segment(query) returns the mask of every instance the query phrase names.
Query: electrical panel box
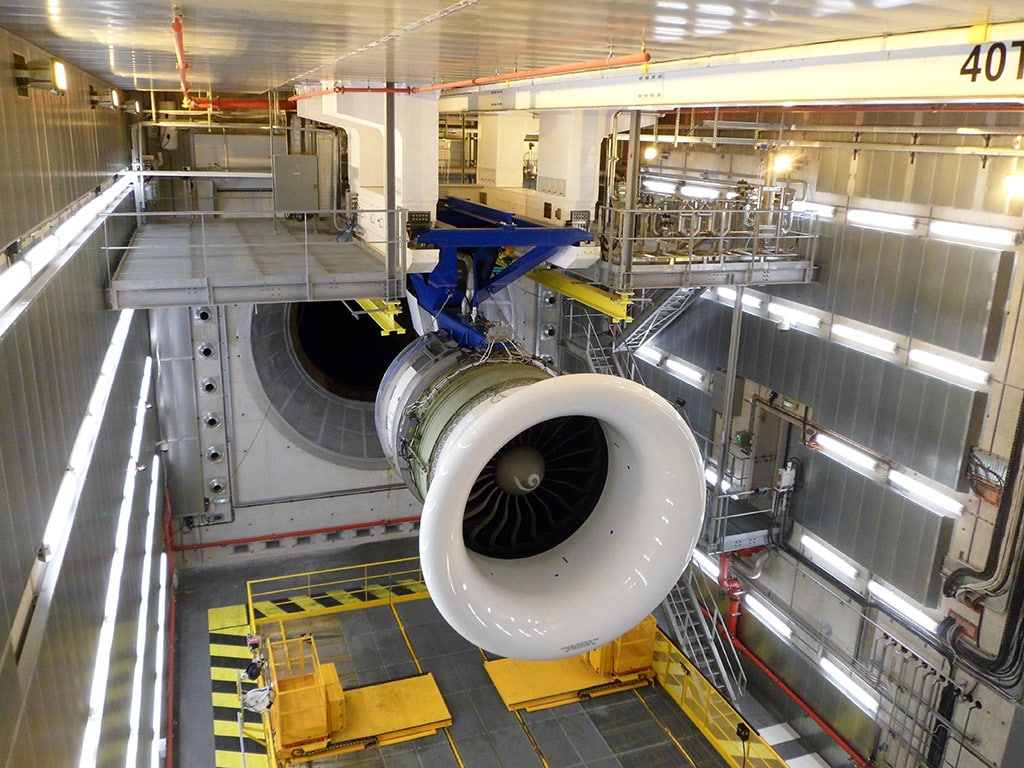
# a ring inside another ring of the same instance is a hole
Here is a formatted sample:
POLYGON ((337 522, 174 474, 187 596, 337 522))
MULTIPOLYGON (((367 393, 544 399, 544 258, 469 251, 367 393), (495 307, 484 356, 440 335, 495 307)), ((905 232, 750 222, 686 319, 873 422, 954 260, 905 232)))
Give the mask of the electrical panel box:
POLYGON ((293 213, 313 212, 319 210, 317 159, 315 155, 283 155, 273 155, 272 159, 274 210, 278 212, 293 213))

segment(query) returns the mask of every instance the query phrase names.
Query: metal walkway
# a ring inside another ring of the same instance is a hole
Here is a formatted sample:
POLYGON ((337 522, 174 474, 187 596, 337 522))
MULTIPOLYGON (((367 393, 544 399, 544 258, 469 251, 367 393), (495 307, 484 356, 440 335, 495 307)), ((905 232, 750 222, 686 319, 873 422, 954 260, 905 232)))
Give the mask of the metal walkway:
POLYGON ((332 233, 315 231, 312 220, 298 222, 279 217, 275 220, 263 214, 194 213, 190 214, 155 214, 138 227, 110 281, 109 302, 112 308, 148 308, 243 302, 262 303, 380 298, 395 299, 404 294, 404 276, 388 275, 383 258, 369 245, 361 241, 339 242, 332 233))

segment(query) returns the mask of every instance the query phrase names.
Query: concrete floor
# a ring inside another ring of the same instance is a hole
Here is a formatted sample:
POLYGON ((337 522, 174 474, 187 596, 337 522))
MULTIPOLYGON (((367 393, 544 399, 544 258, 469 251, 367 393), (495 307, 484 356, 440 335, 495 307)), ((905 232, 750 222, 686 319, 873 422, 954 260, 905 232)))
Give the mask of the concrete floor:
MULTIPOLYGON (((457 752, 466 768, 520 768, 547 764, 553 768, 653 768, 689 765, 710 768, 727 765, 658 685, 520 716, 508 712, 483 668, 481 653, 449 628, 428 598, 397 604, 397 611, 421 668, 434 675, 454 720, 447 737, 443 731, 419 740, 340 756, 316 765, 368 768, 458 768, 457 752)), ((240 559, 238 565, 179 571, 175 671, 176 764, 182 768, 206 768, 215 764, 207 609, 246 603, 245 582, 250 579, 414 556, 417 541, 412 537, 367 543, 311 556, 282 556, 265 561, 254 558, 240 559)), ((372 684, 417 674, 416 666, 390 607, 376 607, 318 619, 305 630, 313 633, 321 660, 335 662, 344 688, 372 684)))

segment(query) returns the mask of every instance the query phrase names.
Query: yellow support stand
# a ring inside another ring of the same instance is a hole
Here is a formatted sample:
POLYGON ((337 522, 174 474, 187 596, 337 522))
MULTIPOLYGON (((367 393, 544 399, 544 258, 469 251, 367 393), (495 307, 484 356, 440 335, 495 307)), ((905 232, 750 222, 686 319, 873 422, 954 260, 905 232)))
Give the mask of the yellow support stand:
POLYGON ((334 664, 321 664, 312 636, 304 636, 267 643, 268 680, 276 696, 268 711, 272 744, 271 749, 276 765, 287 767, 313 759, 425 737, 453 723, 434 677, 430 673, 343 691, 334 664))
POLYGON ((398 323, 396 317, 401 311, 401 302, 370 298, 372 299, 356 299, 357 304, 381 327, 381 335, 384 336, 393 333, 404 334, 407 330, 398 323))
POLYGON ((609 316, 613 321, 631 322, 632 318, 627 313, 632 300, 631 294, 612 292, 572 278, 560 271, 541 266, 526 274, 531 279, 602 313, 609 316))
POLYGON ((641 624, 613 642, 582 655, 550 661, 526 661, 504 658, 485 662, 485 669, 496 689, 509 710, 536 711, 648 685, 654 680, 653 660, 656 620, 649 615, 641 624))

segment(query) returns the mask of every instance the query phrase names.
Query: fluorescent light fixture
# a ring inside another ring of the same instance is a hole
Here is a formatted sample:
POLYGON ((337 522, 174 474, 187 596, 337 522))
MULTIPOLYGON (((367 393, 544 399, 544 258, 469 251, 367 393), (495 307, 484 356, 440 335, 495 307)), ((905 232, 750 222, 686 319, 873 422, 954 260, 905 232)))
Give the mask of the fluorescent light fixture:
POLYGON ((653 28, 653 35, 655 39, 668 40, 680 40, 684 38, 686 34, 684 29, 681 27, 658 26, 653 28))
POLYGON ((805 201, 794 201, 792 204, 792 211, 814 214, 821 219, 833 219, 835 214, 835 207, 833 206, 805 201))
POLYGON ((89 713, 85 729, 79 763, 80 768, 94 768, 97 762, 101 726, 106 702, 111 660, 130 525, 133 515, 135 489, 138 483, 138 467, 140 447, 145 424, 152 369, 152 358, 147 357, 145 361, 126 467, 121 503, 119 511, 104 607, 104 614, 98 641, 89 700, 89 713))
POLYGON ((949 516, 957 516, 963 513, 963 505, 956 499, 951 497, 939 490, 895 469, 891 469, 888 474, 890 484, 901 490, 913 500, 942 514, 949 516))
POLYGON ((805 550, 829 570, 850 578, 855 578, 858 574, 857 568, 834 551, 810 536, 803 534, 800 540, 805 550))
POLYGON ((848 223, 863 227, 889 231, 907 232, 914 231, 916 224, 916 219, 911 216, 890 213, 865 209, 848 209, 846 219, 848 223))
POLYGON ((688 19, 684 17, 672 15, 655 15, 654 22, 657 25, 680 26, 688 24, 688 19))
POLYGON ((857 679, 842 670, 827 657, 821 657, 819 662, 828 679, 850 699, 869 714, 876 715, 881 699, 868 687, 857 679))
POLYGON ((851 342, 857 345, 889 354, 895 353, 897 346, 895 341, 840 323, 833 323, 832 328, 832 335, 851 342))
POLYGON ((132 695, 129 713, 129 741, 125 750, 126 768, 135 765, 139 747, 139 734, 141 715, 145 657, 149 632, 149 610, 150 596, 153 591, 152 578, 152 567, 156 522, 160 505, 160 463, 159 454, 154 454, 151 459, 150 485, 148 499, 146 532, 142 570, 140 578, 140 606, 137 625, 136 644, 136 655, 132 686, 132 695))
POLYGON ((980 385, 984 385, 989 382, 990 376, 988 372, 983 370, 922 349, 914 348, 909 351, 908 356, 909 360, 923 367, 980 385))
POLYGON ((659 194, 674 194, 677 188, 677 184, 667 181, 659 179, 644 179, 642 186, 647 190, 659 194))
POLYGON ((934 220, 929 223, 928 230, 929 236, 939 239, 962 243, 983 245, 1004 248, 1013 248, 1020 242, 1021 234, 1019 230, 977 225, 941 220, 934 220))
POLYGON ((33 274, 30 264, 24 261, 18 261, 11 265, 0 274, 0 312, 12 304, 31 282, 33 274))
POLYGON ((161 552, 159 562, 159 585, 157 617, 157 630, 155 643, 156 657, 154 663, 154 668, 156 673, 153 691, 152 722, 153 740, 151 746, 150 768, 158 768, 161 764, 160 758, 162 709, 164 692, 163 688, 166 622, 167 584, 168 569, 166 553, 161 552))
POLYGON ((749 612, 757 618, 768 628, 777 635, 785 639, 790 639, 792 635, 792 630, 786 622, 772 609, 753 595, 747 594, 744 598, 744 603, 749 612))
POLYGON ((821 319, 815 315, 780 304, 776 302, 770 302, 768 306, 768 312, 793 323, 815 329, 819 327, 821 323, 821 319))
POLYGON ((694 549, 692 557, 692 560, 705 575, 717 582, 719 571, 718 565, 710 557, 699 550, 694 549))
POLYGON ((644 361, 656 366, 660 365, 665 356, 660 350, 650 345, 644 344, 636 351, 635 356, 644 361))
POLYGON ((664 366, 669 372, 673 373, 676 377, 698 385, 703 383, 704 372, 701 370, 670 355, 665 358, 664 366))
POLYGON ((51 232, 23 253, 22 258, 0 273, 0 314, 15 301, 18 297, 31 283, 33 278, 41 273, 62 254, 69 250, 84 233, 91 234, 102 222, 101 213, 107 208, 118 203, 131 190, 132 178, 125 175, 98 196, 91 196, 51 232))
MULTIPOLYGON (((736 299, 737 294, 737 290, 727 287, 718 287, 716 290, 717 295, 724 300, 734 304, 736 299)), ((761 300, 745 291, 741 301, 743 305, 756 309, 760 308, 762 304, 761 300)))
POLYGON ((689 3, 683 2, 679 2, 675 0, 657 0, 656 5, 659 8, 669 10, 688 10, 690 7, 689 3))
MULTIPOLYGON (((721 197, 721 190, 714 187, 687 182, 688 183, 681 184, 678 190, 678 194, 688 197, 713 200, 721 197)), ((725 197, 731 197, 729 194, 725 197)))
POLYGON ((871 595, 891 608, 915 624, 929 632, 936 633, 939 623, 890 588, 875 580, 871 580, 868 584, 868 590, 871 595))
POLYGON ((820 447, 823 453, 843 463, 868 471, 874 471, 878 465, 877 461, 871 456, 843 441, 823 433, 817 433, 811 440, 820 447))

